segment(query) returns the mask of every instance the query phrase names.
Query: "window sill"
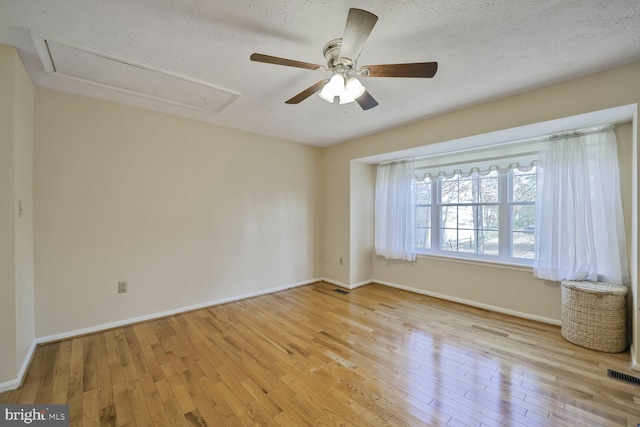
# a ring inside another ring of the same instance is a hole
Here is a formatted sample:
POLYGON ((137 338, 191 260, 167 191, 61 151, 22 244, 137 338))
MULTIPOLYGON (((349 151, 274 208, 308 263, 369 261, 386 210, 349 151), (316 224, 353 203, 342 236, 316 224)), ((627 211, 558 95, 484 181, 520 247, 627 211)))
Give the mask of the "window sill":
POLYGON ((471 259, 471 258, 435 253, 418 252, 416 257, 421 258, 432 259, 441 261, 459 263, 479 266, 527 272, 533 272, 533 267, 530 265, 511 263, 507 261, 499 260, 471 259))

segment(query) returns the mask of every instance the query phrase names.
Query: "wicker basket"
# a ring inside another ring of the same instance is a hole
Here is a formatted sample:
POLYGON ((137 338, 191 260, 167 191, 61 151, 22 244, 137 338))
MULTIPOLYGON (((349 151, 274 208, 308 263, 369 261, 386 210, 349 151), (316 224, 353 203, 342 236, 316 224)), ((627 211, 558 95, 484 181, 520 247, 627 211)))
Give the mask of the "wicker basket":
POLYGON ((616 353, 624 351, 627 347, 626 316, 626 304, 625 297, 627 293, 627 286, 596 282, 562 281, 562 313, 561 334, 568 341, 580 346, 599 351, 610 353, 616 353))

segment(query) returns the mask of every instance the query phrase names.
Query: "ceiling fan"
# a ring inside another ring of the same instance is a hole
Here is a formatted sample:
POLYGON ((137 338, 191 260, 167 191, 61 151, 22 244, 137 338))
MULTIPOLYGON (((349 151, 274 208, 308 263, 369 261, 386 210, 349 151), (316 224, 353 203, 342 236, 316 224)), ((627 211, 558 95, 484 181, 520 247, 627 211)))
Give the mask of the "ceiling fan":
POLYGON ((331 72, 332 76, 328 79, 323 79, 286 101, 287 104, 297 104, 319 91, 319 96, 327 102, 345 104, 356 101, 363 110, 369 110, 379 104, 364 87, 357 77, 398 77, 431 78, 435 75, 438 67, 437 62, 429 62, 379 65, 369 65, 358 68, 357 61, 364 45, 378 19, 376 15, 362 9, 350 8, 342 38, 333 39, 324 45, 323 53, 328 65, 324 66, 257 53, 253 53, 249 58, 253 61, 320 71, 331 72))

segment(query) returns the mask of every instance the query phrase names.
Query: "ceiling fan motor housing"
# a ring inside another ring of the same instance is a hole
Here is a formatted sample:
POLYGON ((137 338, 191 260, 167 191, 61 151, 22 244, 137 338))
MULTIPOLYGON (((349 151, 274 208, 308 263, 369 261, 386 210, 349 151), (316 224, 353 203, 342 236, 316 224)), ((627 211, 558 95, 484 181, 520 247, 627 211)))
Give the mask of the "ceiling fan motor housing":
POLYGON ((339 64, 340 64, 339 56, 342 44, 342 38, 336 38, 326 43, 323 48, 323 54, 327 62, 328 67, 332 68, 339 64))

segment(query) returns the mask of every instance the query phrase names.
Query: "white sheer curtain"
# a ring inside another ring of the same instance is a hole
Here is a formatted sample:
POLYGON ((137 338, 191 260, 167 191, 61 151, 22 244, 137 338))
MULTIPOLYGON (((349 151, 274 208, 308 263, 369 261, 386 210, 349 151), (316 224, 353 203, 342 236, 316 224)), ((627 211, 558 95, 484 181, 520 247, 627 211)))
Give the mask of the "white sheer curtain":
POLYGON ((399 259, 412 261, 416 259, 415 245, 416 239, 415 208, 416 201, 415 196, 415 187, 413 183, 415 173, 413 161, 402 161, 378 165, 377 172, 375 200, 375 248, 376 254, 389 259, 399 259))
POLYGON ((550 140, 542 143, 539 157, 536 208, 536 238, 534 264, 534 274, 539 278, 556 281, 567 280, 579 280, 602 281, 618 284, 628 284, 629 280, 620 188, 615 133, 612 129, 595 133, 550 140))

